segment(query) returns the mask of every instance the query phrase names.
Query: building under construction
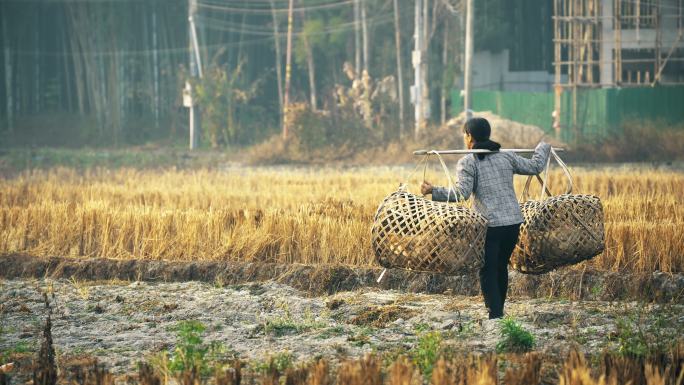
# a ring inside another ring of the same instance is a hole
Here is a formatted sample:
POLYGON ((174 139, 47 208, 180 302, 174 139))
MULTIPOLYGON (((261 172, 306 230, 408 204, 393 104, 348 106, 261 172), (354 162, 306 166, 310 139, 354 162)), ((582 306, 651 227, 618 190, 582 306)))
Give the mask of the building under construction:
POLYGON ((555 83, 557 87, 624 87, 666 85, 684 85, 684 20, 682 0, 554 0, 554 51, 555 83))
POLYGON ((651 87, 658 85, 684 85, 684 54, 682 0, 554 0, 554 65, 555 73, 554 124, 555 131, 559 134, 562 128, 561 120, 562 94, 564 90, 571 89, 571 125, 576 130, 579 123, 578 88, 651 87))
POLYGON ((533 53, 522 43, 510 47, 502 53, 476 51, 476 67, 473 104, 474 110, 490 110, 505 117, 539 126, 563 139, 576 140, 581 137, 603 136, 616 129, 627 120, 637 119, 684 122, 684 0, 553 0, 552 4, 533 1, 542 12, 520 12, 513 24, 523 27, 519 42, 546 36, 533 53), (537 62, 528 62, 531 57, 537 62))

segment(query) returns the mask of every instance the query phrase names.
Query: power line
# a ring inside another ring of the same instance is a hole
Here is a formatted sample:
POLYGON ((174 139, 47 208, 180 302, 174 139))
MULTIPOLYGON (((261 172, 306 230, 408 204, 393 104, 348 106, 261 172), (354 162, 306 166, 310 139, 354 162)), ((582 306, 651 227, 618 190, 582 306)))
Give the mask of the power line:
MULTIPOLYGON (((203 22, 205 27, 212 29, 237 33, 243 33, 255 35, 271 36, 275 35, 273 31, 265 31, 263 26, 258 26, 243 24, 238 25, 227 21, 212 18, 200 15, 199 20, 203 22)), ((349 31, 354 29, 361 23, 352 21, 331 26, 320 31, 306 33, 302 30, 293 32, 294 35, 301 35, 305 34, 309 36, 330 34, 337 32, 349 31)), ((390 15, 381 15, 367 20, 376 25, 380 25, 392 20, 390 15)), ((284 32, 279 32, 278 35, 280 37, 288 35, 284 32)))
MULTIPOLYGON (((198 5, 201 8, 236 13, 266 14, 270 15, 272 12, 279 13, 287 13, 289 9, 283 8, 265 8, 261 9, 255 8, 233 7, 222 5, 212 4, 204 2, 199 2, 198 5)), ((345 0, 332 3, 294 8, 294 12, 311 11, 330 9, 350 4, 352 4, 354 0, 345 0)))
MULTIPOLYGON (((123 56, 144 56, 153 54, 154 52, 161 53, 170 53, 172 54, 181 53, 185 54, 191 51, 189 47, 167 48, 141 50, 119 50, 97 51, 69 50, 60 51, 20 50, 9 50, 13 54, 27 56, 69 56, 75 54, 80 54, 97 57, 122 55, 123 56)), ((274 39, 272 38, 262 38, 230 43, 222 43, 202 45, 199 46, 200 49, 211 49, 224 47, 237 46, 241 44, 246 45, 255 45, 258 43, 263 43, 274 39)))

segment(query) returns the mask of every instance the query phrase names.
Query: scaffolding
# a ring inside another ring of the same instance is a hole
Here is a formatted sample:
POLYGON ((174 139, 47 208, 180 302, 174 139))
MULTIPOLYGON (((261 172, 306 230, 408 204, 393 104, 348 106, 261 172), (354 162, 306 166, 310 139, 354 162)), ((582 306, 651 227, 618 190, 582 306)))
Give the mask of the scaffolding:
POLYGON ((554 129, 558 135, 560 131, 560 116, 561 96, 564 91, 572 91, 572 126, 577 130, 577 90, 589 88, 634 87, 654 86, 658 84, 669 85, 684 85, 684 0, 554 0, 554 50, 555 90, 554 129))

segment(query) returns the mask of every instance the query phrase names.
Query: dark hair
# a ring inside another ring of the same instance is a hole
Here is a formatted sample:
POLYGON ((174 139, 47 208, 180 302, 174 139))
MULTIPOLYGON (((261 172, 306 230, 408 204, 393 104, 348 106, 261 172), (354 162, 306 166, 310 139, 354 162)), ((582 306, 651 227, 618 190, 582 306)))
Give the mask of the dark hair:
MULTIPOLYGON (((502 146, 498 143, 490 140, 491 128, 489 123, 485 118, 475 117, 466 121, 463 127, 463 131, 471 135, 474 141, 473 149, 484 149, 494 151, 498 151, 502 146)), ((487 155, 485 154, 477 154, 477 158, 481 160, 487 155)))

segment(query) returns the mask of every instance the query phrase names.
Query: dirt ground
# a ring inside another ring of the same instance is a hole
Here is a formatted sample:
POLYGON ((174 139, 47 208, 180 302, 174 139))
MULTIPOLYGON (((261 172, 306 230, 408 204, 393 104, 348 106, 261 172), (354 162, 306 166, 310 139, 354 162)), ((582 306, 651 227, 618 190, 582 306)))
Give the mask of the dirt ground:
MULTIPOLYGON (((95 357, 117 375, 134 371, 137 363, 164 349, 172 349, 176 340, 174 326, 183 320, 198 320, 206 326, 204 341, 215 341, 225 346, 227 352, 247 360, 258 360, 280 352, 289 352, 296 361, 324 357, 333 361, 372 352, 395 356, 415 347, 420 334, 430 330, 442 330, 445 345, 453 349, 476 353, 493 351, 500 337, 497 326, 484 321, 486 314, 480 297, 443 294, 419 294, 373 288, 366 288, 315 297, 286 285, 270 282, 225 286, 220 283, 184 282, 92 281, 37 279, 10 279, 0 281, 0 353, 37 352, 43 326, 50 310, 53 324, 52 333, 58 360, 80 357, 95 357), (48 293, 51 309, 46 308, 43 293, 48 293)), ((536 350, 544 354, 563 357, 575 343, 589 354, 617 348, 616 323, 630 320, 637 327, 659 324, 661 336, 681 336, 684 332, 684 303, 648 304, 636 302, 578 301, 554 299, 515 297, 507 302, 506 312, 524 325, 536 338, 536 350)))

